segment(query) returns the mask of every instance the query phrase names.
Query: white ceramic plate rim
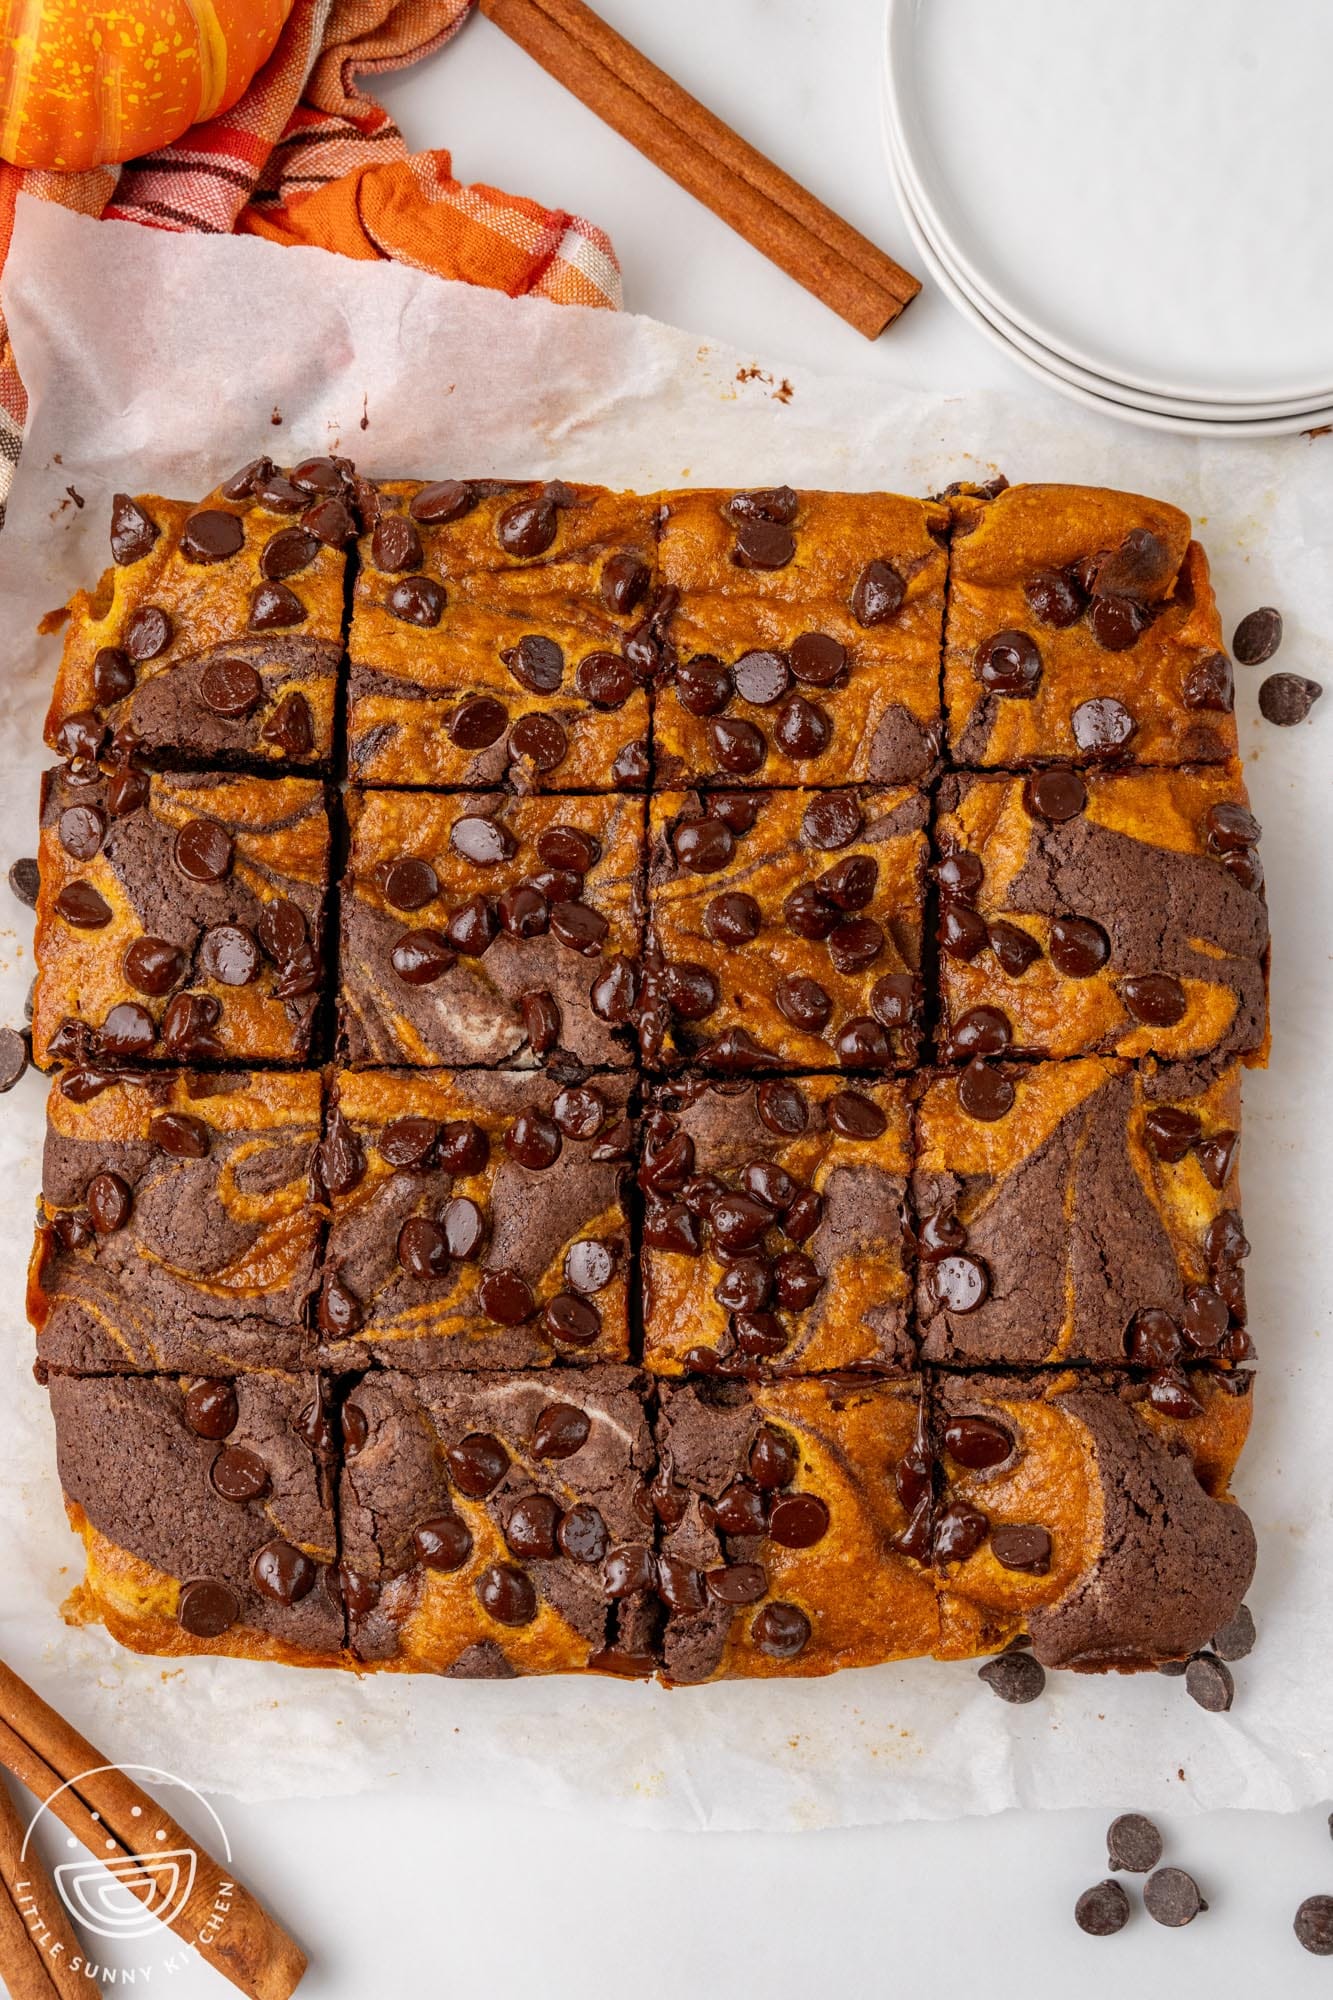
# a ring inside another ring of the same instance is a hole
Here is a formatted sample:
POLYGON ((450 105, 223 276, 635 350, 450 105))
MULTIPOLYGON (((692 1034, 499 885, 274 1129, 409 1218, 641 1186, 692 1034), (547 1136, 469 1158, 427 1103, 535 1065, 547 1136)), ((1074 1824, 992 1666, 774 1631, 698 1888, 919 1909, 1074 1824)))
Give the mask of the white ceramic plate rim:
POLYGON ((947 267, 959 291, 1012 343, 1046 371, 1097 395, 1133 408, 1204 421, 1236 422, 1318 415, 1333 399, 1333 390, 1312 403, 1307 397, 1290 401, 1227 404, 1197 399, 1171 398, 1133 389, 1132 385, 1083 369, 1015 324, 990 295, 983 292, 958 265, 948 245, 934 234, 926 204, 922 200, 919 180, 902 149, 901 137, 887 110, 888 132, 899 184, 911 203, 920 226, 930 235, 937 259, 947 267))
POLYGON ((890 177, 913 243, 941 289, 965 318, 1029 375, 1087 407, 1140 426, 1180 435, 1250 439, 1294 434, 1333 420, 1333 404, 1294 416, 1249 420, 1213 420, 1197 417, 1180 417, 1113 400, 1056 375, 1018 347, 965 294, 941 259, 912 203, 897 166, 892 118, 886 99, 883 126, 890 177))
POLYGON ((930 209, 911 159, 904 153, 901 132, 894 119, 890 97, 885 98, 886 139, 891 146, 897 181, 911 203, 921 228, 929 234, 938 261, 947 267, 956 286, 1003 335, 1043 369, 1098 396, 1139 409, 1188 418, 1234 422, 1318 415, 1333 401, 1333 388, 1314 400, 1308 398, 1240 403, 1223 403, 1201 398, 1177 398, 1135 389, 1132 384, 1082 368, 1060 351, 1031 335, 961 268, 949 244, 934 230, 930 209))
POLYGON ((1252 387, 1216 390, 1204 398, 1196 386, 1151 378, 1130 370, 1107 372, 1106 357, 1094 355, 1065 340, 1034 320, 977 269, 946 224, 916 164, 912 141, 912 118, 908 98, 900 86, 913 67, 912 36, 921 0, 887 0, 885 27, 885 72, 889 115, 904 165, 910 165, 920 223, 929 223, 936 245, 946 245, 955 272, 965 273, 976 291, 1001 309, 1010 325, 1020 328, 1049 353, 1061 355, 1095 378, 1174 401, 1228 409, 1277 406, 1289 410, 1298 402, 1309 411, 1333 403, 1333 382, 1326 381, 1256 396, 1252 387))

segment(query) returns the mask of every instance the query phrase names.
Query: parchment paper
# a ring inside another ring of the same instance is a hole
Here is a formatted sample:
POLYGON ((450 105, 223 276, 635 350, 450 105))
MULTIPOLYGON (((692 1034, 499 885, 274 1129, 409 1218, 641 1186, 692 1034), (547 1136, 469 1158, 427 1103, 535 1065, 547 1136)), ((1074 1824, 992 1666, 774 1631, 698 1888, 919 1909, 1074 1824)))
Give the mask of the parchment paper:
MULTIPOLYGON (((1333 1792, 1329 1661, 1333 1640, 1333 1413, 1330 992, 1333 690, 1306 727, 1282 732, 1256 719, 1257 671, 1239 673, 1241 730, 1264 846, 1276 947, 1273 1068, 1247 1081, 1244 1169, 1252 1323, 1261 1359, 1255 1426, 1237 1485, 1261 1536, 1260 1571, 1250 1598, 1261 1630, 1229 1716, 1205 1715, 1172 1679, 1053 1676, 1040 1703, 1006 1709, 962 1666, 919 1663, 837 1676, 673 1691, 569 1679, 474 1684, 138 1658, 59 1617, 81 1557, 63 1521, 46 1400, 34 1383, 22 1301, 41 1139, 43 1082, 30 1073, 0 1110, 0 1651, 106 1749, 248 1797, 352 1791, 397 1780, 518 1805, 595 1799, 607 1811, 665 1827, 789 1829, 991 1811, 1017 1804, 1298 1808, 1333 1792)), ((3 300, 34 411, 0 551, 0 863, 32 851, 43 714, 59 641, 34 637, 36 619, 104 566, 109 497, 117 485, 192 496, 258 451, 289 459, 336 447, 375 473, 562 475, 644 488, 677 481, 935 489, 957 477, 1066 478, 1136 487, 1191 510, 1213 561, 1227 628, 1257 603, 1279 604, 1287 622, 1279 665, 1333 681, 1333 437, 1239 446, 1170 441, 1043 402, 898 393, 718 348, 650 320, 507 299, 404 270, 232 238, 210 240, 97 222, 22 200, 3 300)), ((0 1019, 17 1020, 31 973, 30 917, 0 889, 0 1019)))

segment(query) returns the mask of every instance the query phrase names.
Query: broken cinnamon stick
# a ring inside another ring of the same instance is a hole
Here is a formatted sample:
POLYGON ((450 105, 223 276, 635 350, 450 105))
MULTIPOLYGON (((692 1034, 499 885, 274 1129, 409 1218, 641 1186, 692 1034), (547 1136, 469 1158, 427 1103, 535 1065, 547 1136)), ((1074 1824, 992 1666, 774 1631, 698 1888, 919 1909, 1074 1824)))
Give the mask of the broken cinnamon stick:
POLYGON ((580 0, 480 0, 481 11, 601 118, 775 263, 870 339, 877 337, 918 293, 920 282, 739 136, 609 26, 580 0))
MULTIPOLYGON (((170 1927, 250 2000, 288 2000, 306 1969, 307 1957, 251 1894, 124 1771, 114 1766, 6 1665, 0 1661, 0 1762, 96 1856, 116 1863, 163 1850, 194 1850, 193 1882, 179 1909, 167 1917, 170 1927)), ((124 1885, 146 1902, 154 1895, 152 1879, 129 1872, 124 1885)))

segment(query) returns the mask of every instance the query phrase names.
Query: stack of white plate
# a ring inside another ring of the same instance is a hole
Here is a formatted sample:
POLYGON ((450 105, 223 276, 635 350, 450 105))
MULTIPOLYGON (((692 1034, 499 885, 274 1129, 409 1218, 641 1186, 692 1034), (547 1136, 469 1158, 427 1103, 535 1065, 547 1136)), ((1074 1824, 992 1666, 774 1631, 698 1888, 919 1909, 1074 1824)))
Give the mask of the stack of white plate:
POLYGON ((894 186, 925 266, 961 312, 1023 368, 1082 403, 1158 430, 1259 438, 1333 423, 1333 189, 1327 164, 1333 135, 1333 0, 1002 0, 888 0, 886 138, 894 186))

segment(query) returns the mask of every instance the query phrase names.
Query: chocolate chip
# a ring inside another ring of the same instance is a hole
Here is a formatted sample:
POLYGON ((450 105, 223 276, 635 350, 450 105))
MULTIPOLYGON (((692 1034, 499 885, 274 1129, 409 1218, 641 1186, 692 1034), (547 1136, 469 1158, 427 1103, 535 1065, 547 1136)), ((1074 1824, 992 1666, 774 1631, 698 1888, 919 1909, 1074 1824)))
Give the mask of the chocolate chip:
POLYGON ((457 1489, 469 1498, 480 1499, 490 1494, 504 1476, 509 1466, 509 1455, 500 1440, 490 1433, 474 1432, 466 1434, 457 1444, 447 1448, 446 1457, 451 1477, 457 1489))
POLYGON ((1214 1134, 1196 1145, 1196 1156, 1206 1179, 1212 1187, 1220 1191, 1226 1186, 1231 1174, 1239 1144, 1239 1132, 1225 1129, 1214 1134))
POLYGON ((848 845, 862 832, 863 815, 860 803, 854 794, 849 792, 830 792, 822 794, 807 806, 802 816, 802 837, 808 845, 824 851, 839 849, 848 845))
POLYGON ((210 1483, 219 1496, 232 1502, 242 1504, 261 1497, 269 1491, 271 1482, 268 1468, 260 1456, 246 1446, 225 1446, 214 1459, 209 1475, 210 1483))
POLYGON ((619 1025, 628 1021, 635 1005, 637 990, 637 974, 632 964, 624 958, 615 958, 590 986, 589 996, 593 1011, 599 1018, 612 1025, 619 1025))
POLYGON ((108 812, 114 817, 126 816, 138 810, 147 803, 150 789, 147 774, 127 766, 123 766, 113 772, 107 784, 105 799, 108 812))
POLYGON ((144 605, 135 610, 127 620, 123 633, 123 649, 133 661, 144 662, 159 656, 171 645, 173 634, 173 623, 166 611, 156 605, 144 605))
POLYGON ((673 831, 672 843, 677 860, 681 866, 695 873, 715 873, 729 863, 734 850, 734 837, 723 820, 711 817, 682 820, 673 831))
POLYGON ((1108 1865, 1114 1870, 1146 1874, 1155 1868, 1160 1860, 1163 1848, 1162 1836, 1154 1823, 1143 1814, 1125 1813, 1113 1820, 1107 1832, 1108 1865))
POLYGON ((561 1517, 557 1531, 557 1538, 561 1551, 572 1560, 588 1565, 601 1563, 607 1556, 609 1537, 603 1518, 595 1506, 585 1503, 578 1503, 567 1510, 561 1517))
POLYGON ((769 1515, 768 1526, 769 1537, 783 1546, 791 1548, 805 1548, 815 1545, 827 1533, 829 1525, 829 1511, 825 1503, 815 1495, 799 1493, 781 1497, 774 1504, 769 1515))
POLYGON ((186 1581, 181 1587, 177 1610, 177 1620, 182 1629, 193 1636, 207 1639, 219 1637, 239 1620, 241 1607, 236 1592, 225 1582, 215 1579, 202 1578, 186 1581))
POLYGON ((1315 681, 1292 673, 1277 673, 1266 678, 1260 687, 1258 699, 1260 711, 1265 719, 1280 726, 1292 726, 1304 721, 1323 691, 1322 685, 1315 681))
POLYGON ((943 902, 937 932, 937 939, 941 949, 947 956, 970 963, 989 942, 986 922, 974 908, 967 904, 951 901, 943 902))
POLYGON ((617 790, 641 790, 647 785, 652 769, 652 762, 646 741, 640 738, 623 745, 611 765, 611 784, 617 790))
POLYGON ((523 1324, 536 1313, 536 1303, 528 1283, 516 1273, 506 1270, 488 1271, 483 1277, 477 1291, 483 1310, 490 1319, 501 1325, 523 1324))
POLYGON ((401 579, 393 585, 385 600, 385 607, 393 617, 421 628, 432 628, 438 625, 446 607, 447 597, 444 587, 434 579, 423 576, 410 576, 401 579))
POLYGON ((507 711, 502 703, 490 696, 476 696, 463 701, 452 713, 446 725, 446 732, 456 748, 471 750, 489 747, 503 733, 508 721, 507 711))
POLYGON ((542 1057, 558 1045, 562 1026, 559 1006, 549 992, 538 990, 526 992, 520 996, 518 1004, 526 1037, 534 1054, 542 1057))
POLYGON ((316 1565, 304 1552, 284 1540, 274 1539, 258 1551, 251 1564, 251 1577, 256 1588, 263 1594, 284 1605, 292 1605, 305 1597, 314 1586, 317 1575, 316 1565))
POLYGON ((961 1055, 971 1057, 1001 1054, 1009 1045, 1013 1034, 1008 1019, 999 1009, 988 1006, 979 1006, 965 1011, 953 1024, 949 1039, 949 1053, 954 1056, 961 1055))
POLYGON ((99 1032, 99 1043, 102 1054, 114 1059, 123 1060, 146 1056, 152 1052, 157 1038, 156 1024, 147 1010, 135 1003, 119 1003, 110 1009, 99 1032))
POLYGON ((326 497, 307 509, 301 517, 301 526, 314 536, 319 543, 334 548, 343 548, 355 537, 356 525, 348 508, 340 497, 326 497))
POLYGON ((946 1451, 961 1465, 971 1470, 987 1470, 1003 1463, 1014 1452, 1013 1440, 1001 1426, 989 1420, 973 1416, 962 1416, 953 1419, 945 1426, 943 1437, 946 1451))
POLYGON ((1209 1653, 1201 1653, 1190 1660, 1185 1675, 1186 1692, 1200 1706, 1209 1712, 1220 1713, 1230 1710, 1234 1696, 1234 1681, 1227 1665, 1219 1658, 1209 1653))
POLYGON ((1201 1135, 1201 1122, 1198 1115, 1175 1106, 1165 1105, 1152 1108, 1146 1113, 1144 1123, 1145 1137, 1156 1156, 1166 1162, 1174 1163, 1184 1159, 1201 1135))
POLYGON ((220 824, 210 819, 196 818, 184 823, 177 832, 173 847, 173 854, 176 866, 189 879, 202 883, 213 883, 225 879, 231 871, 234 849, 232 837, 220 824))
POLYGON ((505 1540, 513 1553, 526 1560, 555 1558, 557 1551, 556 1533, 560 1515, 558 1504, 548 1495, 534 1492, 521 1497, 510 1509, 504 1523, 505 1540))
POLYGON ((605 1560, 603 1575, 603 1589, 609 1598, 620 1598, 652 1589, 657 1581, 657 1563, 652 1549, 642 1543, 630 1543, 610 1550, 605 1560))
POLYGON ((697 717, 715 716, 725 709, 734 692, 730 672, 713 656, 701 655, 679 663, 675 669, 674 682, 678 700, 687 711, 697 717))
POLYGON ((874 894, 878 876, 878 865, 873 857, 861 855, 846 856, 818 877, 815 886, 820 895, 840 909, 850 911, 863 908, 874 894))
POLYGON ((446 938, 437 931, 429 929, 419 929, 405 932, 392 947, 391 963, 398 977, 410 985, 425 985, 435 982, 453 968, 457 955, 446 938))
POLYGON ((512 677, 531 692, 545 694, 553 693, 561 687, 564 671, 564 655, 560 646, 549 638, 534 634, 523 635, 515 647, 502 652, 501 657, 512 677))
POLYGON ((339 1272, 333 1272, 326 1278, 317 1309, 317 1321, 322 1332, 335 1339, 344 1338, 356 1332, 364 1323, 364 1312, 360 1301, 346 1284, 339 1272))
POLYGON ((619 655, 604 651, 597 651, 587 655, 579 662, 575 675, 575 687, 580 696, 594 706, 607 711, 620 708, 631 696, 638 684, 633 668, 619 655))
POLYGON ((1117 991, 1127 1011, 1134 1020, 1146 1026, 1169 1027, 1179 1023, 1187 1009, 1187 995, 1181 983, 1170 975, 1152 973, 1127 977, 1118 983, 1117 991))
POLYGON ((865 969, 881 955, 885 941, 883 930, 872 918, 847 919, 834 927, 827 940, 829 954, 836 971, 845 976, 851 976, 865 969))
POLYGON ((973 669, 976 678, 989 692, 1013 697, 1032 698, 1041 676, 1042 666, 1039 651, 1029 635, 1019 630, 1003 630, 979 645, 974 656, 973 669))
POLYGON ((35 858, 24 857, 11 864, 8 875, 10 889, 17 899, 28 908, 35 908, 40 887, 39 867, 35 858))
POLYGON ((565 1459, 581 1450, 591 1433, 591 1422, 584 1410, 572 1404, 553 1403, 542 1410, 536 1419, 531 1438, 531 1451, 538 1459, 565 1459))
POLYGON ((441 1213, 440 1219, 449 1255, 460 1262, 470 1261, 480 1251, 486 1235, 485 1215, 471 1198, 458 1196, 446 1203, 441 1213))
POLYGON ((957 1083, 957 1096, 960 1107, 972 1118, 985 1122, 992 1122, 1006 1116, 1015 1101, 1015 1086, 1002 1072, 975 1058, 963 1070, 957 1083))
POLYGON ((712 973, 698 963, 678 961, 670 964, 665 968, 663 979, 664 992, 673 1013, 677 1018, 690 1021, 702 1020, 716 1009, 721 996, 719 983, 712 973))
POLYGON ((1018 1705, 1027 1704, 1039 1698, 1045 1689, 1046 1675, 1041 1665, 1030 1653, 1016 1651, 1002 1654, 983 1665, 978 1672, 978 1678, 987 1684, 995 1695, 1005 1702, 1018 1705))
POLYGON ((789 649, 788 658, 791 672, 799 682, 820 687, 832 687, 844 674, 847 667, 846 648, 834 637, 815 631, 799 634, 789 649))
POLYGON ((105 818, 95 806, 75 805, 66 808, 61 814, 58 824, 58 835, 61 845, 72 858, 85 861, 93 859, 101 849, 106 829, 105 818))
POLYGON ((1031 815, 1055 823, 1062 823, 1083 812, 1087 802, 1087 789, 1078 773, 1063 767, 1052 767, 1029 776, 1024 785, 1024 801, 1031 815))
POLYGON ((520 559, 531 559, 545 552, 555 540, 558 527, 557 501, 549 488, 535 497, 514 503, 499 514, 495 524, 495 533, 500 544, 507 553, 520 559))
POLYGON ((1123 1928, 1130 1916, 1130 1904, 1124 1888, 1116 1881, 1106 1880, 1084 1891, 1077 1899, 1074 1912, 1077 1925, 1085 1934, 1099 1937, 1113 1935, 1123 1928))
POLYGON ((108 706, 126 697, 133 692, 136 682, 135 673, 127 654, 119 647, 101 647, 94 656, 92 675, 94 695, 100 706, 108 706))
POLYGON ((110 922, 113 914, 111 908, 91 884, 81 879, 76 879, 65 885, 55 898, 54 906, 56 914, 72 927, 82 929, 96 929, 104 927, 110 922))
POLYGON ((516 850, 514 838, 502 823, 485 815, 466 815, 454 821, 450 834, 450 845, 460 857, 476 866, 490 867, 511 858, 516 850))
POLYGON ((1307 1898, 1298 1907, 1293 1923, 1295 1935, 1304 1949, 1315 1955, 1328 1956, 1333 1955, 1333 1896, 1320 1894, 1307 1898))
POLYGON ((1118 596, 1096 596, 1087 613, 1088 627, 1097 643, 1105 650, 1119 652, 1133 646, 1151 621, 1152 611, 1132 597, 1118 596))
POLYGON ((631 611, 646 594, 652 576, 647 565, 634 552, 622 551, 610 557, 603 566, 600 578, 600 589, 603 603, 613 614, 624 615, 631 611))
POLYGON ((839 921, 838 908, 812 883, 802 883, 788 895, 784 902, 782 914, 787 928, 797 936, 812 940, 826 939, 839 921))
MULTIPOLYGON (((1200 658, 1185 676, 1182 692, 1185 706, 1192 709, 1230 712, 1234 705, 1234 685, 1231 663, 1222 652, 1212 652, 1200 658)), ((1260 698, 1262 708, 1262 688, 1260 698)))
POLYGON ((827 747, 833 736, 833 724, 828 712, 795 693, 785 701, 779 711, 774 724, 774 740, 786 756, 798 761, 807 760, 821 754, 827 747))
POLYGON ((892 1067, 894 1062, 893 1048, 878 1020, 870 1017, 858 1016, 846 1022, 837 1032, 834 1045, 840 1066, 852 1069, 880 1069, 892 1067))
POLYGON ((257 706, 263 695, 263 682, 257 671, 247 661, 236 658, 226 658, 209 663, 201 678, 200 691, 204 703, 216 713, 228 718, 243 718, 257 706))
POLYGON ((581 902, 557 902, 551 907, 550 920, 551 931, 563 945, 586 956, 596 957, 609 932, 609 922, 600 912, 581 902))
POLYGON ((1283 637, 1283 621, 1280 613, 1273 607, 1261 607, 1242 618, 1233 635, 1232 650, 1236 661, 1245 666, 1254 666, 1265 663, 1277 651, 1283 637))
POLYGON ((1180 1868, 1168 1867, 1149 1875, 1143 1887, 1144 1903, 1148 1913, 1159 1924, 1170 1927, 1183 1927, 1208 1908, 1191 1876, 1180 1868))
POLYGON ((1257 1636, 1253 1616, 1248 1607, 1242 1604, 1228 1621, 1218 1631, 1212 1641, 1212 1649, 1221 1661, 1234 1662, 1247 1657, 1255 1645, 1257 1636))
POLYGON ((160 1149, 172 1157, 185 1158, 203 1158, 208 1156, 211 1146, 210 1128, 199 1118, 190 1114, 178 1112, 164 1112, 155 1117, 149 1126, 149 1136, 160 1149))
POLYGON ((469 482, 453 479, 447 479, 426 485, 418 491, 409 504, 409 512, 414 519, 428 525, 443 525, 458 519, 473 509, 477 501, 476 491, 469 482))
POLYGON ((789 525, 795 520, 799 505, 798 495, 790 486, 782 485, 771 488, 750 490, 736 493, 726 503, 725 512, 734 525, 750 520, 760 520, 789 525))
POLYGON ((769 706, 777 702, 787 691, 790 685, 790 675, 786 660, 777 652, 765 650, 747 652, 732 665, 732 678, 736 692, 751 705, 769 706))
POLYGON ((278 513, 300 513, 306 505, 308 496, 305 491, 284 475, 271 469, 268 473, 256 479, 252 489, 255 499, 266 511, 278 513))
POLYGON ((733 561, 743 568, 769 570, 785 567, 795 555, 795 539, 788 527, 780 522, 760 517, 742 520, 737 529, 733 561))
POLYGON ((185 961, 183 953, 165 941, 150 935, 130 942, 123 953, 122 966, 127 980, 137 990, 153 997, 162 997, 176 983, 184 969, 185 961))
POLYGON ((113 560, 120 567, 139 561, 150 552, 159 537, 160 529, 137 501, 122 492, 113 496, 110 530, 110 541, 113 560))
POLYGON ((741 718, 725 717, 714 718, 708 726, 714 757, 720 769, 733 776, 748 776, 760 769, 767 755, 767 743, 763 733, 757 726, 741 718))
POLYGON ((1067 572, 1047 570, 1038 572, 1024 585, 1024 595, 1029 608, 1040 622, 1055 629, 1064 629, 1074 624, 1082 615, 1087 603, 1085 594, 1067 572))
POLYGON ((506 1135, 507 1150, 519 1165, 534 1171, 546 1170, 556 1162, 562 1149, 562 1135, 559 1127, 552 1118, 538 1110, 521 1112, 506 1135))
POLYGON ((877 1022, 890 1029, 908 1026, 912 1022, 916 1006, 916 984, 910 974, 891 974, 880 978, 872 989, 870 997, 871 1012, 877 1022))
POLYGON ((179 544, 181 557, 186 561, 202 564, 225 560, 238 553, 244 543, 244 531, 242 521, 237 515, 219 510, 205 509, 190 516, 186 521, 179 544))
POLYGON ((1093 920, 1073 916, 1054 919, 1050 927, 1047 949, 1052 963, 1062 975, 1072 978, 1086 978, 1097 972, 1109 960, 1110 946, 1106 933, 1093 920))
POLYGON ((1071 726, 1075 741, 1088 757, 1100 760, 1114 758, 1125 748, 1136 726, 1133 716, 1123 703, 1111 697, 1099 697, 1082 702, 1072 711, 1071 726))
POLYGON ((473 1537, 465 1522, 456 1513, 450 1512, 421 1521, 413 1531, 412 1544, 417 1561, 426 1567, 446 1572, 455 1571, 467 1562, 473 1550, 473 1537))
POLYGON ((859 1092, 840 1090, 831 1094, 825 1103, 824 1112, 827 1125, 841 1136, 855 1141, 866 1142, 881 1137, 887 1127, 887 1118, 880 1106, 859 1092))
POLYGON ((509 734, 509 748, 511 757, 527 758, 539 772, 555 769, 567 754, 568 740, 566 730, 555 718, 540 714, 527 714, 515 723, 509 734))
POLYGON ((284 582, 267 582, 258 586, 253 593, 248 623, 251 630, 260 631, 284 629, 304 622, 307 616, 306 606, 295 592, 284 582))
POLYGON ((5 1094, 15 1086, 27 1069, 29 1062, 29 1048, 27 1039, 23 1034, 9 1026, 0 1028, 0 1094, 5 1094))
POLYGON ((827 1024, 832 1014, 832 1000, 824 988, 812 978, 798 974, 789 974, 780 979, 775 989, 774 998, 778 1010, 791 1025, 804 1032, 818 1035, 827 1024))
POLYGON ((282 698, 270 718, 261 726, 259 734, 262 740, 273 744, 293 759, 308 755, 313 748, 314 732, 310 707, 306 697, 298 692, 291 692, 282 698))
POLYGON ((320 544, 317 538, 303 527, 292 526, 277 531, 264 546, 259 562, 260 575, 267 581, 278 583, 306 568, 318 555, 320 544))
POLYGON ((233 1384, 224 1380, 205 1378, 193 1384, 184 1399, 184 1415, 186 1423, 200 1437, 217 1441, 229 1436, 239 1419, 239 1408, 233 1384))
POLYGON ((1045 1575, 1049 1572, 1051 1556, 1051 1536, 1044 1527, 1037 1525, 1010 1525, 995 1526, 990 1537, 991 1551, 998 1563, 1006 1569, 1036 1575, 1045 1575))
POLYGON ((900 573, 887 561, 876 559, 868 563, 862 571, 853 589, 850 604, 853 617, 862 627, 872 627, 884 622, 896 613, 904 601, 906 586, 900 573))
POLYGON ((779 1659, 790 1659, 799 1655, 811 1637, 812 1627, 808 1616, 795 1605, 774 1601, 764 1606, 753 1621, 750 1634, 757 1647, 768 1656, 779 1659))
POLYGON ((398 1235, 396 1252, 399 1265, 414 1279, 422 1282, 447 1276, 450 1260, 445 1234, 438 1224, 426 1217, 412 1215, 403 1224, 398 1235))

